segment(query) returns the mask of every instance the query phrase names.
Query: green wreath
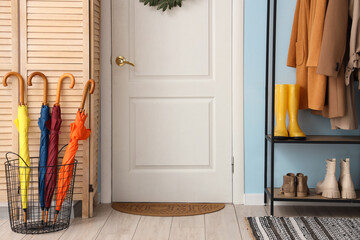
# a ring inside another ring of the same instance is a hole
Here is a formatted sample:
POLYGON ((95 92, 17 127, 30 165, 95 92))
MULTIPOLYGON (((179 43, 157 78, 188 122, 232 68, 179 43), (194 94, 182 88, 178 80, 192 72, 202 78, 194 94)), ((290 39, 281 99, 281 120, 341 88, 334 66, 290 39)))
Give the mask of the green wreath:
POLYGON ((144 3, 144 5, 150 4, 148 5, 151 6, 158 6, 157 9, 158 10, 162 9, 164 12, 167 8, 171 9, 178 6, 181 7, 182 5, 182 0, 141 0, 139 1, 144 3))

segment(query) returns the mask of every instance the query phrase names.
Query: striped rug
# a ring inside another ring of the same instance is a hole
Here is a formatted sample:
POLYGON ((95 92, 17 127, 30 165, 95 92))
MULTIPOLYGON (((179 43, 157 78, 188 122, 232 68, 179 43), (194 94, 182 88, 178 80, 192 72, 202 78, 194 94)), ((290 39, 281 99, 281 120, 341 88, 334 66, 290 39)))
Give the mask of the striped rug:
POLYGON ((352 239, 356 240, 360 239, 360 218, 330 218, 308 217, 248 217, 247 222, 249 226, 250 235, 255 239, 259 240, 274 239, 304 240, 313 239, 319 240, 328 239, 340 239, 338 240, 352 239))

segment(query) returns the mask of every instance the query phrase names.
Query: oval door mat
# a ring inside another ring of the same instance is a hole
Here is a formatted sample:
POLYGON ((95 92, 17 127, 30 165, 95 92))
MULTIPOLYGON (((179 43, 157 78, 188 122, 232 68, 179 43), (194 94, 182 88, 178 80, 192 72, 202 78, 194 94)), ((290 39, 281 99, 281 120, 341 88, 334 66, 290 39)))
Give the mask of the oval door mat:
POLYGON ((138 215, 153 216, 160 216, 162 217, 167 216, 171 217, 172 216, 188 216, 204 214, 218 211, 224 208, 226 204, 219 203, 221 204, 215 203, 124 203, 120 202, 118 203, 112 203, 112 208, 118 211, 126 213, 138 215))

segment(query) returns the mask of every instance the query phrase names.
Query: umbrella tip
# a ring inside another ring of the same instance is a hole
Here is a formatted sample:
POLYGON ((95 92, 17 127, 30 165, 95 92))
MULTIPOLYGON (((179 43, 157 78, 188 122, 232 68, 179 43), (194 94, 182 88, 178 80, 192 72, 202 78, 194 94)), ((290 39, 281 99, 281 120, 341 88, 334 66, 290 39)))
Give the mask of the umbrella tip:
POLYGON ((48 208, 45 213, 45 225, 47 223, 48 219, 48 208))
POLYGON ((44 209, 42 209, 41 212, 41 223, 43 226, 44 222, 44 209))
POLYGON ((26 210, 28 209, 23 209, 24 211, 24 222, 26 228, 27 222, 27 211, 26 210))
POLYGON ((56 211, 56 212, 53 222, 53 226, 54 228, 58 215, 59 211, 56 211))

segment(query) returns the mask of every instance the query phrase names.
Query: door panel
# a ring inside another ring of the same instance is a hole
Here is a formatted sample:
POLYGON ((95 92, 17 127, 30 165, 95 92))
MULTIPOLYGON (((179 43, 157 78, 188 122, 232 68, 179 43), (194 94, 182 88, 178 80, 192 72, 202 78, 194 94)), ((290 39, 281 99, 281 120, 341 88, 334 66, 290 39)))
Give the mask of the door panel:
MULTIPOLYGON (((209 74, 209 48, 211 19, 209 19, 209 12, 211 8, 208 1, 195 1, 182 8, 163 13, 134 2, 130 6, 134 8, 134 13, 130 18, 132 29, 132 40, 130 43, 131 54, 137 62, 135 77, 168 76, 201 76, 209 74)), ((167 77, 167 80, 172 79, 167 77)))
POLYGON ((213 118, 212 113, 212 99, 184 98, 145 98, 141 99, 131 99, 130 120, 131 126, 131 130, 130 134, 132 147, 131 152, 131 158, 133 169, 156 168, 166 169, 167 168, 209 168, 212 162, 212 135, 213 127, 212 122, 213 118), (163 148, 159 146, 167 146, 163 148))
POLYGON ((231 119, 232 115, 231 42, 231 1, 198 0, 184 2, 183 7, 162 12, 133 0, 112 1, 112 70, 113 74, 112 85, 112 104, 113 116, 112 137, 113 141, 112 162, 112 201, 157 202, 232 202, 232 174, 231 170, 232 138, 231 119), (114 61, 118 55, 125 56, 128 60, 135 63, 135 68, 129 65, 117 66, 114 61))

